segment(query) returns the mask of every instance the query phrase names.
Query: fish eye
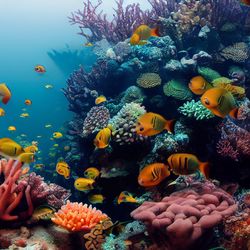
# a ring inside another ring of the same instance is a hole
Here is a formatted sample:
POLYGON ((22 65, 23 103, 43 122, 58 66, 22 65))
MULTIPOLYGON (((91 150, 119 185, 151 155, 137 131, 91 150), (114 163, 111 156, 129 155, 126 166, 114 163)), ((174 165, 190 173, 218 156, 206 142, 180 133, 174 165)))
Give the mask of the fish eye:
POLYGON ((208 99, 206 98, 205 98, 204 102, 206 105, 210 105, 210 103, 208 99))
POLYGON ((139 130, 142 132, 144 129, 142 126, 139 130))

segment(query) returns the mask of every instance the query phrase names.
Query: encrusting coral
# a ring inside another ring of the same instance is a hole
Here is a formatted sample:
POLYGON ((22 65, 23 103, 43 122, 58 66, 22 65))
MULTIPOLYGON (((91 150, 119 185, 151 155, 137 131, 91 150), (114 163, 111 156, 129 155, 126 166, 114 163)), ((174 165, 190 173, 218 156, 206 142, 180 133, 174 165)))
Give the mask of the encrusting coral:
POLYGON ((93 209, 91 205, 84 204, 75 202, 73 203, 69 201, 67 201, 66 205, 62 206, 60 210, 56 213, 54 215, 51 219, 54 223, 67 230, 72 232, 79 231, 89 232, 96 224, 103 220, 107 219, 107 215, 102 213, 101 211, 94 208, 93 209))
POLYGON ((161 85, 161 79, 159 75, 155 73, 145 73, 141 75, 137 80, 138 87, 139 86, 143 88, 151 88, 161 85))

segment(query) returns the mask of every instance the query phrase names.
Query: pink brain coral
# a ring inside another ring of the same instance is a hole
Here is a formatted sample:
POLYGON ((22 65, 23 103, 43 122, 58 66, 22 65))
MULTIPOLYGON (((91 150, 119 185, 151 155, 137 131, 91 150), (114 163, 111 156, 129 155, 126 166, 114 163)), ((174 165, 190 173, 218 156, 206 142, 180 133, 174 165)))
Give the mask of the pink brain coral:
POLYGON ((179 249, 187 249, 187 246, 194 244, 197 239, 207 230, 219 224, 225 218, 231 215, 236 211, 237 207, 232 197, 220 188, 216 187, 207 187, 201 191, 188 189, 186 189, 174 193, 166 197, 160 202, 145 202, 138 208, 131 213, 131 215, 134 219, 142 221, 147 225, 149 233, 157 244, 161 242, 159 246, 160 247, 164 246, 166 250, 179 249))
POLYGON ((51 220, 56 224, 63 228, 73 232, 78 231, 90 231, 95 225, 104 220, 108 218, 108 216, 90 205, 84 204, 75 202, 73 203, 69 201, 67 201, 66 205, 62 206, 60 210, 56 213, 55 213, 53 218, 51 220))

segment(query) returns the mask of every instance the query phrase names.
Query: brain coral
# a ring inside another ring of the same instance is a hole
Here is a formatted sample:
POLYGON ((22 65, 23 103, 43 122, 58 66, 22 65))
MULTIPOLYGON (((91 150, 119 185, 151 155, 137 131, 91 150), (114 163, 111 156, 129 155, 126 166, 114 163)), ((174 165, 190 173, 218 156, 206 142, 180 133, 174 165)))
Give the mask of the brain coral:
POLYGON ((246 43, 242 42, 237 42, 239 43, 234 43, 233 45, 226 47, 220 52, 220 55, 226 59, 227 60, 231 60, 238 63, 242 63, 246 61, 249 57, 249 51, 248 46, 246 43))
POLYGON ((117 113, 117 115, 112 118, 109 122, 112 126, 113 130, 112 134, 113 136, 112 142, 113 141, 121 145, 134 143, 135 142, 141 141, 145 140, 145 137, 136 134, 135 131, 136 121, 137 123, 138 118, 146 112, 145 108, 140 105, 140 104, 135 103, 131 103, 125 104, 121 110, 117 113))
POLYGON ((177 99, 182 100, 188 100, 192 99, 192 93, 187 86, 187 85, 180 80, 172 79, 172 80, 165 84, 163 88, 163 91, 166 96, 171 96, 177 99))
POLYGON ((137 80, 137 83, 140 87, 145 88, 151 88, 155 87, 159 85, 161 85, 161 79, 159 75, 155 73, 145 73, 141 75, 140 76, 137 80))

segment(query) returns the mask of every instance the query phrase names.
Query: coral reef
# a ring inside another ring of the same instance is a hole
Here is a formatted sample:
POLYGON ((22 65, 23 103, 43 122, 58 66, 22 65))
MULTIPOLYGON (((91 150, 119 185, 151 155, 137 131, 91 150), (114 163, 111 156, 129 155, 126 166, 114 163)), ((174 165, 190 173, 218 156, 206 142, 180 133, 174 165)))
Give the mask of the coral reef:
POLYGON ((74 202, 74 203, 67 201, 66 205, 63 205, 60 210, 56 213, 54 215, 51 219, 53 222, 61 227, 66 229, 71 232, 80 231, 88 232, 89 231, 98 223, 103 220, 107 218, 107 215, 102 213, 101 211, 94 208, 93 209, 91 205, 89 206, 86 204, 84 205, 81 203, 74 202))
POLYGON ((161 79, 159 75, 155 73, 145 73, 141 75, 137 80, 138 87, 139 86, 143 88, 151 88, 161 85, 161 79))
POLYGON ((100 130, 108 125, 108 122, 110 118, 109 110, 103 106, 95 106, 97 107, 92 107, 88 113, 87 112, 87 116, 85 119, 83 123, 83 127, 81 136, 83 137, 87 137, 87 136, 100 130))
POLYGON ((111 123, 112 128, 113 142, 114 142, 120 145, 127 145, 132 143, 141 142, 145 141, 146 138, 142 136, 135 133, 135 128, 138 118, 146 112, 145 108, 136 103, 131 102, 133 103, 125 104, 123 107, 109 122, 110 125, 111 123))
POLYGON ((166 96, 170 96, 180 100, 190 100, 192 97, 193 96, 192 93, 187 86, 187 85, 180 80, 172 80, 170 81, 164 85, 163 89, 164 93, 166 96))
POLYGON ((190 100, 192 101, 188 101, 178 108, 178 111, 185 116, 189 117, 194 118, 197 120, 204 120, 209 119, 214 117, 214 115, 208 109, 204 107, 200 101, 195 102, 194 100, 190 100))
POLYGON ((136 219, 144 222, 150 235, 154 238, 155 243, 160 247, 164 246, 168 249, 185 249, 194 244, 196 240, 200 238, 205 231, 219 224, 225 218, 231 215, 236 211, 237 207, 233 199, 229 194, 210 183, 194 183, 191 188, 182 190, 164 198, 159 202, 145 202, 138 208, 131 213, 131 216, 136 219))

